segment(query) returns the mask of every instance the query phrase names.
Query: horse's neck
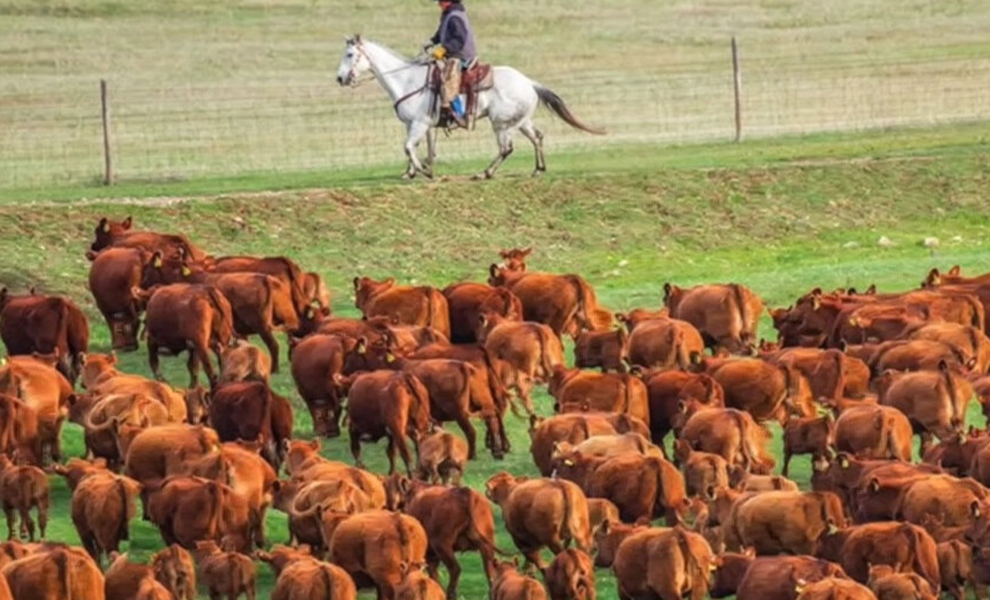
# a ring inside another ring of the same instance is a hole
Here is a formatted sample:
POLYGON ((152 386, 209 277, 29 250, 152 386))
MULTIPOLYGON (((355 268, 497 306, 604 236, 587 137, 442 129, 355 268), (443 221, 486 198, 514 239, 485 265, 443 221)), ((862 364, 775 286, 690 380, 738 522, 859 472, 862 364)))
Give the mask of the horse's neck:
POLYGON ((375 77, 394 102, 423 86, 426 82, 426 76, 427 66, 409 61, 377 44, 366 43, 365 50, 372 64, 375 77))

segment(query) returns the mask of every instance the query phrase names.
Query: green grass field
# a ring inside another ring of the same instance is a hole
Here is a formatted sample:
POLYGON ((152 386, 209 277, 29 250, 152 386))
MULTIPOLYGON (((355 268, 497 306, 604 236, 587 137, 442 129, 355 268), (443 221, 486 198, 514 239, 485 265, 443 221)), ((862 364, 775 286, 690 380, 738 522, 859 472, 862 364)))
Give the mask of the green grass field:
MULTIPOLYGON (((90 317, 94 351, 107 350, 109 335, 86 290, 88 264, 83 255, 99 217, 133 215, 137 227, 185 233, 211 253, 285 254, 323 275, 334 293, 333 308, 340 315, 355 315, 349 282, 355 275, 394 276, 400 281, 441 285, 460 280, 481 280, 503 246, 534 245, 531 269, 581 273, 596 287, 601 303, 614 310, 659 306, 662 284, 732 281, 748 284, 772 306, 786 305, 809 288, 877 284, 882 291, 915 287, 929 267, 961 264, 967 272, 988 271, 990 255, 984 245, 990 232, 990 154, 987 150, 990 125, 974 124, 948 128, 814 136, 732 144, 689 146, 627 146, 611 151, 549 155, 557 169, 540 181, 521 177, 519 163, 502 179, 479 183, 455 177, 440 183, 395 183, 381 170, 354 171, 338 178, 329 172, 300 177, 272 174, 168 183, 136 183, 108 190, 85 187, 21 189, 2 197, 0 214, 0 283, 20 292, 33 284, 45 292, 66 293, 78 301, 90 317), (934 251, 919 242, 930 235, 942 242, 934 251), (875 242, 885 235, 897 245, 880 249, 875 242)), ((498 464, 485 455, 470 465, 466 482, 477 489, 498 469, 534 475, 525 423, 509 416, 512 455, 498 464)), ((68 515, 69 494, 60 480, 52 480, 55 493, 51 539, 78 543, 68 515)), ((462 597, 482 598, 487 592, 476 555, 463 555, 462 597)), ((141 560, 161 546, 156 530, 136 520, 129 552, 141 560)), ((298 437, 311 436, 311 426, 287 372, 272 383, 296 403, 298 437)), ((144 350, 121 357, 124 370, 149 375, 144 350)), ((179 386, 187 383, 183 359, 164 359, 167 376, 179 386)), ((273 511, 267 525, 272 542, 285 540, 285 518, 273 511)), ((68 455, 83 454, 80 429, 68 425, 65 433, 68 455)), ((351 462, 345 439, 324 443, 327 456, 351 462)), ((615 598, 614 583, 608 571, 597 572, 600 598, 615 598)), ((384 448, 367 448, 364 455, 373 470, 385 470, 384 448)), ((809 478, 808 458, 797 458, 792 473, 805 486, 809 478)), ((273 582, 268 568, 259 568, 263 599, 273 582)), ((540 394, 537 408, 546 415, 551 403, 540 394)), ((513 547, 499 522, 499 545, 513 547)), ((766 318, 760 333, 774 337, 766 318)), ((451 166, 471 173, 471 162, 451 166)))
MULTIPOLYGON (((357 32, 411 55, 435 29, 437 16, 433 2, 386 0, 217 0, 207 3, 185 0, 0 0, 0 188, 95 182, 102 173, 99 79, 109 80, 116 170, 124 180, 171 180, 268 172, 318 171, 387 166, 399 172, 402 132, 384 95, 373 82, 351 91, 338 88, 334 78, 345 36, 357 32)), ((742 63, 744 132, 749 137, 966 121, 986 118, 986 89, 990 88, 990 4, 982 0, 829 0, 656 1, 628 0, 545 0, 521 4, 513 0, 469 2, 483 57, 494 64, 511 65, 560 92, 582 119, 610 130, 606 139, 592 138, 542 116, 553 167, 560 150, 619 148, 629 144, 729 139, 734 134, 730 38, 737 35, 742 63)), ((493 138, 481 132, 442 141, 442 160, 494 156, 493 138)))

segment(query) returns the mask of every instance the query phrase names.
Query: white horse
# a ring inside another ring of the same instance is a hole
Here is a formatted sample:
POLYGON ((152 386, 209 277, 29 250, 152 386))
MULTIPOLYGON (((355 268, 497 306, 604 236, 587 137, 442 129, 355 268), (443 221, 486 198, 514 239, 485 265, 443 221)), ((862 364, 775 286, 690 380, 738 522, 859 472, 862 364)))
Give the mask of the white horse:
MULTIPOLYGON (((431 178, 435 154, 437 117, 434 110, 436 92, 430 84, 431 61, 410 60, 381 45, 362 39, 359 35, 347 40, 337 79, 342 86, 355 86, 360 76, 370 71, 389 95, 399 120, 406 125, 407 133, 404 149, 409 161, 404 177, 412 178, 419 172, 431 178), (428 152, 425 163, 418 158, 415 150, 424 138, 427 139, 428 152)), ((542 145, 543 135, 533 124, 533 116, 540 101, 572 127, 594 134, 603 134, 604 131, 584 125, 570 111, 562 99, 552 91, 531 80, 513 68, 498 66, 493 68, 494 87, 478 93, 477 116, 490 118, 499 148, 499 154, 478 178, 491 178, 502 163, 513 151, 512 136, 518 130, 533 143, 536 159, 535 176, 547 170, 542 145)))

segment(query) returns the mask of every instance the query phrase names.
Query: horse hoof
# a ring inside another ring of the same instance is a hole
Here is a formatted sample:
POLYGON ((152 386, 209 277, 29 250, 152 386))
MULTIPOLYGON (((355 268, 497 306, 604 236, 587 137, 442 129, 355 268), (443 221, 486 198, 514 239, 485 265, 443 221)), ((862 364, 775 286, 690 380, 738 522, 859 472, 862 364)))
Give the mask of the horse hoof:
POLYGON ((492 178, 494 176, 490 172, 486 171, 475 175, 471 178, 476 181, 483 180, 487 180, 492 178))
POLYGON ((403 172, 401 176, 401 179, 406 180, 411 180, 416 176, 415 172, 411 173, 407 171, 408 172, 403 172))
POLYGON ((532 172, 531 177, 535 178, 543 176, 545 172, 545 169, 541 169, 537 168, 532 172))

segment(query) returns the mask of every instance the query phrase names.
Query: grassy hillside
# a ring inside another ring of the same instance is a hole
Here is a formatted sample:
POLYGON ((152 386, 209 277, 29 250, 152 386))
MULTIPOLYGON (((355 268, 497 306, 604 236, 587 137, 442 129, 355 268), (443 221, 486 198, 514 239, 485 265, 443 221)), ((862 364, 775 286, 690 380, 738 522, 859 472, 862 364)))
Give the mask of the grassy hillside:
MULTIPOLYGON (((109 79, 116 167, 122 178, 166 180, 267 171, 290 172, 401 164, 401 130, 383 93, 372 82, 353 90, 340 89, 334 80, 345 36, 357 32, 411 55, 434 30, 437 18, 434 3, 393 0, 218 0, 206 3, 189 0, 0 0, 0 188, 96 181, 102 166, 98 80, 109 79)), ((495 64, 510 65, 557 90, 582 118, 611 131, 605 139, 592 138, 542 116, 552 154, 561 149, 730 138, 734 134, 730 37, 738 36, 743 72, 743 113, 747 137, 939 123, 986 118, 986 90, 990 85, 987 32, 990 5, 981 0, 832 0, 825 5, 811 0, 703 0, 666 2, 634 0, 548 0, 521 5, 513 0, 487 0, 469 4, 483 56, 495 64)), ((447 158, 491 156, 495 148, 484 124, 478 133, 442 141, 441 152, 447 158)))
MULTIPOLYGON (((94 352, 108 348, 108 333, 86 290, 87 261, 82 257, 99 217, 133 215, 138 227, 185 233, 212 253, 284 254, 323 274, 334 292, 333 307, 338 314, 355 315, 349 281, 359 274, 441 286, 455 280, 481 280, 501 247, 533 245, 532 269, 582 273, 597 289, 602 303, 615 310, 659 305, 662 283, 734 281, 749 285, 772 306, 784 305, 810 288, 876 284, 884 291, 914 287, 929 267, 960 264, 968 271, 988 271, 990 256, 983 245, 990 230, 990 157, 986 150, 986 125, 939 130, 906 131, 864 136, 824 136, 733 145, 686 147, 630 147, 608 154, 554 156, 558 169, 542 181, 513 177, 478 184, 454 178, 442 183, 385 183, 376 171, 354 173, 331 188, 320 188, 327 180, 269 177, 130 186, 122 197, 86 198, 91 189, 23 190, 0 205, 0 282, 18 292, 34 284, 46 292, 66 293, 78 300, 91 319, 94 352), (281 187, 312 187, 281 192, 217 193, 221 189, 281 187), (919 244, 927 236, 937 237, 942 245, 930 251, 919 244), (897 244, 881 250, 876 243, 881 235, 897 244)), ((508 417, 513 453, 500 464, 485 456, 470 466, 466 482, 477 489, 498 469, 533 475, 525 422, 508 417)), ((57 480, 50 538, 77 542, 68 514, 68 492, 57 480)), ((130 552, 140 559, 161 546, 157 532, 146 523, 134 522, 130 552)), ((476 556, 464 555, 463 598, 480 598, 487 592, 476 556)), ((273 386, 293 399, 297 409, 297 435, 308 438, 312 430, 288 374, 277 375, 273 386)), ((144 350, 121 357, 124 370, 149 374, 144 350)), ((177 386, 187 383, 183 360, 164 358, 167 375, 177 386)), ((65 433, 69 455, 83 454, 80 431, 69 425, 65 433)), ((384 448, 366 448, 364 458, 375 471, 385 469, 384 448)), ((345 439, 325 443, 326 455, 350 462, 345 439)), ((268 517, 271 540, 285 540, 285 521, 279 513, 268 517)), ((598 571, 600 598, 615 598, 614 583, 606 571, 598 571)), ((807 458, 795 460, 796 478, 806 485, 809 475, 807 458)), ((272 580, 267 568, 259 569, 265 598, 272 580)), ((499 523, 499 545, 513 547, 499 523)), ((547 414, 551 403, 540 394, 538 409, 547 414)), ((761 334, 774 336, 765 318, 761 334)))

